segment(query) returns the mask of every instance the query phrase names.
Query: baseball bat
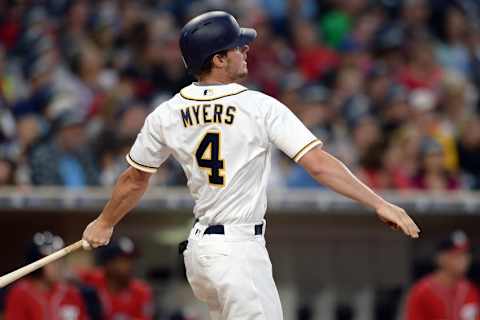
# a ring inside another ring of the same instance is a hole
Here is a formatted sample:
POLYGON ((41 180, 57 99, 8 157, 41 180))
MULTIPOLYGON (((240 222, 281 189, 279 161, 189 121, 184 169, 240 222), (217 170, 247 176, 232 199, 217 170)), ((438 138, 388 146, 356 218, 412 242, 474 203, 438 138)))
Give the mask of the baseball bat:
POLYGON ((0 289, 36 270, 48 264, 61 258, 70 253, 82 248, 82 240, 80 240, 47 256, 29 264, 25 266, 0 277, 0 289))

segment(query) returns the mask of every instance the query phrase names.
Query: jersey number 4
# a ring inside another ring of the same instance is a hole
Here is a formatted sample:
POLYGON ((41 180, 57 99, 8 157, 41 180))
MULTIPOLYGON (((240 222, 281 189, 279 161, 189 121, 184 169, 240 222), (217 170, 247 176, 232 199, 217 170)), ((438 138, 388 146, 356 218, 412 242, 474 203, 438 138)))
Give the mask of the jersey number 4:
POLYGON ((224 167, 224 160, 220 158, 220 146, 221 148, 220 133, 218 132, 207 132, 199 144, 196 150, 195 155, 198 166, 205 169, 209 169, 209 183, 215 185, 220 186, 224 186, 224 177, 222 174, 224 167))

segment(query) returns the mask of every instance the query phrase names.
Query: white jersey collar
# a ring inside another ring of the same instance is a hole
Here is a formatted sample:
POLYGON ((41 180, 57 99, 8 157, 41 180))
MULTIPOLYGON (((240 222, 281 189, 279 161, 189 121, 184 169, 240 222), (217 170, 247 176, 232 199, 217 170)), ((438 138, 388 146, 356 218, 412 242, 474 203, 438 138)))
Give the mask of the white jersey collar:
POLYGON ((200 85, 197 83, 192 83, 192 84, 182 89, 180 92, 181 97, 188 100, 199 101, 208 101, 215 100, 221 98, 238 94, 249 89, 241 85, 236 83, 224 84, 204 85, 200 85))

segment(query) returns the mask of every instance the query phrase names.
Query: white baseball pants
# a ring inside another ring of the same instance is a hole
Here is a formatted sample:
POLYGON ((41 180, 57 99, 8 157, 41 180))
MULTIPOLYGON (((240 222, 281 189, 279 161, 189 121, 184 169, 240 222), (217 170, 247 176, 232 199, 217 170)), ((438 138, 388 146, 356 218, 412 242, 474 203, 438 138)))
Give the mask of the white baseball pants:
MULTIPOLYGON (((272 267, 268 253, 265 247, 265 240, 263 235, 255 235, 254 224, 230 225, 224 225, 225 234, 203 234, 207 227, 197 222, 190 233, 188 246, 184 253, 184 258, 188 280, 196 297, 208 305, 210 315, 212 320, 282 320, 283 316, 279 296, 272 275, 272 267)), ((263 221, 263 234, 265 231, 265 221, 263 221)))

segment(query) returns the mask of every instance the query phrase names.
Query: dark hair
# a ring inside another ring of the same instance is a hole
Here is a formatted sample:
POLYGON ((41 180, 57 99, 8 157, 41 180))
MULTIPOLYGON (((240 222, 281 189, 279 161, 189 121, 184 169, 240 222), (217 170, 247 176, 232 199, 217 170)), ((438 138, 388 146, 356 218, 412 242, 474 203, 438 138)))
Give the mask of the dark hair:
POLYGON ((213 66, 213 57, 216 55, 226 56, 229 50, 227 49, 228 50, 223 50, 215 53, 208 57, 201 67, 197 73, 195 73, 195 77, 198 78, 210 72, 213 66))

